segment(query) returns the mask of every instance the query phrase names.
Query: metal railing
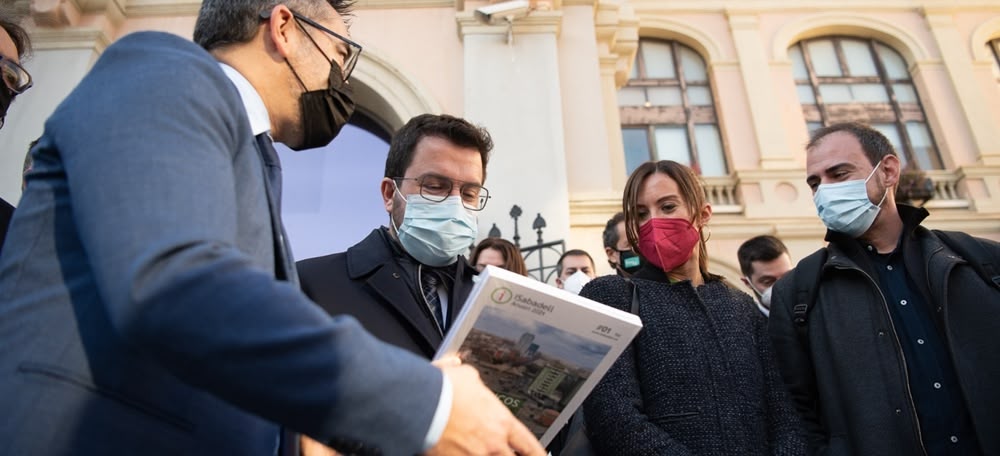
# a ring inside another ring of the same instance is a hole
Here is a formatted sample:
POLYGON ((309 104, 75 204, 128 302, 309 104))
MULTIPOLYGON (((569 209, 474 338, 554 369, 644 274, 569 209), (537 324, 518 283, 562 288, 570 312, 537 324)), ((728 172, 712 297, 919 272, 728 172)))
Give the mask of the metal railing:
MULTIPOLYGON (((527 267, 528 276, 543 282, 548 282, 556 272, 558 259, 565 251, 565 240, 544 241, 543 232, 546 227, 546 220, 538 213, 532 224, 532 228, 536 233, 537 239, 534 245, 520 246, 519 219, 523 213, 519 205, 514 205, 509 213, 514 222, 514 234, 511 240, 519 249, 527 267), (546 252, 550 253, 550 257, 546 257, 546 252), (530 266, 534 262, 538 266, 530 266)), ((487 236, 502 238, 502 233, 494 222, 487 236)))

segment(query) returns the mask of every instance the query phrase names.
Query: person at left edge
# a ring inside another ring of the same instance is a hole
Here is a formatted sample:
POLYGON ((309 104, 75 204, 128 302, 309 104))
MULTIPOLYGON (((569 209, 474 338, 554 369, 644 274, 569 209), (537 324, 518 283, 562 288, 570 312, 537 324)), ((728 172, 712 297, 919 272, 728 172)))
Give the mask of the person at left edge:
POLYGON ((280 168, 267 133, 296 149, 327 144, 345 122, 352 109, 347 81, 360 48, 346 38, 345 2, 307 0, 203 0, 194 30, 195 43, 169 34, 147 31, 126 36, 108 47, 80 83, 49 118, 33 156, 35 161, 25 194, 10 226, 8 248, 0 259, 0 391, 4 412, 0 416, 0 454, 275 455, 280 449, 279 426, 301 431, 344 453, 359 454, 545 454, 530 432, 483 386, 473 367, 437 365, 373 338, 351 317, 330 318, 300 292, 279 216, 280 168))
MULTIPOLYGON (((30 40, 26 31, 18 24, 16 15, 11 12, 11 6, 0 6, 0 70, 3 74, 3 80, 0 84, 0 128, 2 128, 10 105, 19 94, 29 89, 32 85, 30 74, 21 66, 21 62, 30 49, 30 40)), ((14 212, 14 206, 0 197, 0 249, 2 249, 8 226, 14 212)))
POLYGON ((298 267, 303 292, 332 315, 352 315, 380 339, 427 358, 432 358, 471 290, 476 272, 463 255, 475 241, 477 233, 477 214, 486 204, 488 193, 482 186, 493 143, 488 132, 462 119, 448 115, 423 114, 410 120, 393 136, 379 188, 389 220, 386 226, 376 228, 363 240, 343 252, 300 261, 298 267))

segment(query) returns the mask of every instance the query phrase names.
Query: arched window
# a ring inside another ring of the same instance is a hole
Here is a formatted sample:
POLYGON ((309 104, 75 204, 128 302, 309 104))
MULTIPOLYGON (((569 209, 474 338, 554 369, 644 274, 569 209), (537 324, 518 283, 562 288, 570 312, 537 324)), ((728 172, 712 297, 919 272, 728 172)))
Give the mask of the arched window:
POLYGON ((905 61, 898 52, 876 40, 845 37, 823 37, 801 41, 789 48, 799 98, 810 133, 823 126, 846 121, 857 121, 867 123, 881 132, 893 143, 904 163, 924 170, 941 168, 941 161, 905 61))
POLYGON ((675 41, 650 40, 642 39, 640 43, 629 81, 618 93, 622 133, 628 174, 645 161, 669 159, 689 165, 703 176, 723 176, 728 174, 723 145, 720 137, 716 112, 704 60, 694 50, 675 41))
POLYGON ((994 74, 999 84, 1000 82, 1000 38, 991 41, 986 45, 990 50, 993 58, 994 67, 993 65, 994 74))

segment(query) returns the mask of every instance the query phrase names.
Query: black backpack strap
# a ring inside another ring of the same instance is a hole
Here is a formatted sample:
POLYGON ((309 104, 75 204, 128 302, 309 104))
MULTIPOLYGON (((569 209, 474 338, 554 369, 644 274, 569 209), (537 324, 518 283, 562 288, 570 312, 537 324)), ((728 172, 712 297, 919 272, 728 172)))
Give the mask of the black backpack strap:
POLYGON ((997 268, 993 263, 988 252, 984 251, 984 246, 972 236, 964 232, 933 230, 933 233, 946 245, 952 250, 964 258, 984 281, 1000 288, 1000 273, 997 268))
POLYGON ((804 258, 796 265, 794 273, 795 297, 795 303, 793 309, 793 320, 800 342, 804 344, 808 343, 807 331, 808 313, 815 301, 822 273, 822 269, 827 257, 827 248, 826 247, 804 258))

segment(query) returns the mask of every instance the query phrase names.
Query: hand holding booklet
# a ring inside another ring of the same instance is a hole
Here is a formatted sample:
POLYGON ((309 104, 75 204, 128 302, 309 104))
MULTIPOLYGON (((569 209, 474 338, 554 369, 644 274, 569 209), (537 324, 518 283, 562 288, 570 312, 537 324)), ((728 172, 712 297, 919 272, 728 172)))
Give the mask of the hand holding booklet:
POLYGON ((535 280, 489 265, 480 275, 462 310, 435 356, 457 355, 466 363, 477 368, 483 381, 512 412, 546 445, 550 442, 643 326, 638 316, 598 303, 535 280))

